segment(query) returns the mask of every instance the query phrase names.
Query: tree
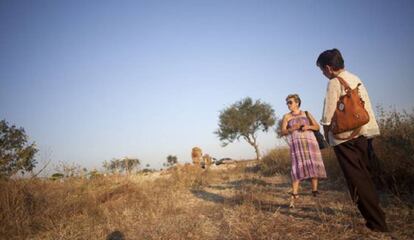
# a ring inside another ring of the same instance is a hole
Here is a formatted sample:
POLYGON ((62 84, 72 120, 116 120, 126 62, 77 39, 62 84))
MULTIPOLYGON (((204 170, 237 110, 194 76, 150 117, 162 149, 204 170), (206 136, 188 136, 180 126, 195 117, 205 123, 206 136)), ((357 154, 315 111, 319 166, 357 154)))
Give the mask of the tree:
POLYGON ((111 168, 113 172, 117 171, 117 173, 120 173, 122 169, 121 168, 121 161, 119 159, 115 159, 115 158, 111 160, 110 168, 111 168))
POLYGON ((15 174, 19 171, 26 172, 31 172, 37 163, 35 159, 34 160, 35 155, 38 151, 34 143, 29 144, 27 137, 23 128, 18 128, 14 125, 10 126, 4 119, 0 123, 0 177, 5 177, 7 178, 15 174))
POLYGON ((56 171, 63 174, 65 178, 76 177, 80 177, 85 175, 86 171, 78 164, 72 162, 72 163, 64 161, 60 161, 56 167, 55 168, 56 171))
POLYGON ((163 164, 166 167, 170 167, 174 165, 178 162, 177 157, 172 155, 168 155, 167 158, 167 162, 163 164))
POLYGON ((122 159, 117 159, 115 158, 109 161, 104 161, 103 166, 106 170, 107 171, 109 171, 113 173, 115 172, 122 173, 120 172, 125 172, 129 174, 133 169, 138 168, 140 164, 140 160, 136 158, 128 158, 126 157, 122 159))
POLYGON ((121 167, 123 171, 129 174, 133 169, 138 167, 140 164, 140 160, 136 158, 131 158, 125 157, 125 158, 121 160, 121 167))
POLYGON ((269 128, 275 124, 276 119, 274 111, 270 105, 259 100, 254 101, 248 97, 235 103, 229 107, 221 111, 219 117, 219 129, 215 132, 218 136, 224 147, 235 140, 239 140, 241 137, 254 147, 256 153, 256 157, 259 161, 260 157, 259 148, 257 142, 257 135, 259 131, 267 132, 269 128))
POLYGON ((112 172, 111 165, 112 164, 108 161, 106 159, 103 163, 103 167, 107 173, 112 172))

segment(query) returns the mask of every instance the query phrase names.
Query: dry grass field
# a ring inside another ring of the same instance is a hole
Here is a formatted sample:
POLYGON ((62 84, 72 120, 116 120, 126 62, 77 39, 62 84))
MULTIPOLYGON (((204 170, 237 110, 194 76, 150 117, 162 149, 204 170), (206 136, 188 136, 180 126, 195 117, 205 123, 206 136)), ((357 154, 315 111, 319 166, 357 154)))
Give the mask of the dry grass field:
POLYGON ((340 170, 331 149, 324 150, 323 155, 329 178, 320 183, 321 196, 315 197, 311 196, 309 182, 301 183, 300 196, 295 208, 289 208, 290 188, 289 171, 290 163, 287 149, 275 149, 267 153, 260 162, 246 161, 212 167, 206 170, 190 165, 180 165, 161 172, 143 173, 126 176, 116 175, 102 176, 98 175, 91 179, 77 178, 67 178, 62 181, 54 181, 47 179, 35 179, 1 180, 0 185, 0 239, 40 239, 44 240, 105 239, 413 239, 414 233, 413 189, 414 179, 413 155, 414 137, 414 114, 404 116, 391 114, 380 120, 383 135, 376 142, 378 157, 372 168, 375 180, 380 190, 381 202, 387 216, 387 220, 392 232, 384 234, 372 232, 365 228, 363 219, 350 199, 340 170))
POLYGON ((366 229, 362 218, 348 196, 346 189, 342 181, 322 181, 320 187, 322 194, 316 198, 310 195, 310 183, 304 182, 301 189, 301 196, 294 209, 289 209, 289 179, 284 175, 264 176, 257 170, 260 166, 250 162, 225 166, 215 169, 204 170, 191 166, 181 166, 161 173, 157 172, 143 175, 98 177, 94 179, 67 179, 63 182, 37 179, 2 182, 0 196, 0 235, 2 239, 394 239, 410 239, 414 234, 414 219, 412 202, 403 201, 391 194, 381 194, 382 200, 393 234, 374 233, 366 229))

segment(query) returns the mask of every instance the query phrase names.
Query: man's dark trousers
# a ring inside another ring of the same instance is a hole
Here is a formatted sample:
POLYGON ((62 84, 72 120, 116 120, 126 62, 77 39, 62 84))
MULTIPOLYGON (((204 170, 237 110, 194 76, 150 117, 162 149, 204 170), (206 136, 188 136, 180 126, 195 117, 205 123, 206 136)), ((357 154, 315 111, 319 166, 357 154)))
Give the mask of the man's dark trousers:
POLYGON ((361 136, 359 137, 345 142, 334 147, 335 153, 346 179, 351 196, 356 203, 361 213, 367 222, 366 223, 367 227, 375 231, 389 231, 385 221, 385 215, 379 205, 379 198, 369 172, 368 169, 368 142, 366 137, 361 136))

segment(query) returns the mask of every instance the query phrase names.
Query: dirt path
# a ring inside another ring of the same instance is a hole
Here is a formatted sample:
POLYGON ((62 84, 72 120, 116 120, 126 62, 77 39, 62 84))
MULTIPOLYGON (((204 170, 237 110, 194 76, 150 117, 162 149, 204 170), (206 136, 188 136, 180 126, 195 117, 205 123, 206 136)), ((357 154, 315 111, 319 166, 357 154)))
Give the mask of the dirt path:
MULTIPOLYGON (((242 168, 235 171, 236 166, 223 167, 199 172, 194 176, 204 175, 205 179, 200 180, 191 187, 181 189, 179 193, 174 194, 176 209, 181 209, 186 217, 194 220, 194 224, 200 234, 188 236, 188 239, 199 239, 199 235, 206 239, 413 239, 414 233, 414 214, 412 202, 402 201, 390 195, 381 194, 381 202, 387 216, 387 221, 392 231, 391 234, 376 233, 372 232, 365 227, 364 220, 350 198, 344 182, 321 181, 319 185, 320 196, 312 197, 310 181, 301 182, 300 197, 295 202, 295 208, 289 208, 290 198, 290 179, 286 176, 263 177, 256 173, 246 171, 242 168)), ((159 178, 169 178, 168 172, 143 178, 143 181, 152 181, 159 178)), ((184 171, 182 176, 190 176, 184 171)))
POLYGON ((225 228, 236 238, 248 239, 257 237, 263 239, 387 239, 410 239, 414 232, 413 217, 413 210, 406 206, 402 207, 388 196, 383 196, 386 211, 393 234, 373 233, 365 228, 363 219, 356 208, 351 202, 346 189, 335 183, 325 182, 320 183, 321 194, 317 197, 312 197, 309 182, 302 182, 300 192, 300 197, 295 203, 295 208, 289 208, 290 197, 289 193, 290 187, 288 178, 283 176, 267 178, 252 174, 248 174, 240 178, 189 190, 185 195, 188 206, 188 211, 200 211, 200 217, 205 218, 210 225, 209 229, 213 232, 225 228), (257 225, 258 219, 265 219, 260 226, 275 227, 270 236, 267 228, 267 234, 262 235, 259 229, 255 229, 252 225, 257 225))

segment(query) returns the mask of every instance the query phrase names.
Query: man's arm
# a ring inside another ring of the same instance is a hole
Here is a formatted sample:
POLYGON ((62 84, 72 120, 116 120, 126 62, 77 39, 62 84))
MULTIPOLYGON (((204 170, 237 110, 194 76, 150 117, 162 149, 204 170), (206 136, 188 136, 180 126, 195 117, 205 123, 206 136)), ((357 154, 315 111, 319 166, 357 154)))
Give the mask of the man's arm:
POLYGON ((331 79, 328 84, 325 98, 322 118, 320 123, 323 127, 325 139, 329 142, 328 134, 330 127, 332 118, 334 114, 336 107, 338 99, 339 100, 341 89, 339 81, 336 79, 331 79))
POLYGON ((323 128, 324 132, 324 136, 327 141, 328 141, 329 137, 328 139, 328 134, 330 126, 324 125, 323 128))

